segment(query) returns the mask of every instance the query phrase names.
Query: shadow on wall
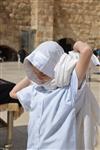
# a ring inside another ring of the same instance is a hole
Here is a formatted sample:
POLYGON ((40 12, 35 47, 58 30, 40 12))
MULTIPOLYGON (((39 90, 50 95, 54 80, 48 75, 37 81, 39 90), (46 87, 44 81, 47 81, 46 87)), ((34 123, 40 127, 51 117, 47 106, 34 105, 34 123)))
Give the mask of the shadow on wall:
POLYGON ((4 45, 0 45, 0 60, 3 61, 17 61, 18 60, 17 53, 15 50, 9 47, 4 45))
POLYGON ((62 47, 67 54, 68 52, 73 50, 73 46, 75 42, 73 39, 69 38, 64 38, 57 40, 57 41, 60 46, 62 46, 62 47))

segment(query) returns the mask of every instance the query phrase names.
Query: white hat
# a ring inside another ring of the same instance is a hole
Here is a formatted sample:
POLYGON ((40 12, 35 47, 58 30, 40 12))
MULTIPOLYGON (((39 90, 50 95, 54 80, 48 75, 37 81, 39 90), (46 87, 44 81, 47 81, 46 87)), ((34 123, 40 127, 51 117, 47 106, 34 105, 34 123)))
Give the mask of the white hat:
POLYGON ((42 72, 52 78, 54 77, 54 68, 57 63, 64 52, 63 48, 56 42, 52 41, 48 41, 44 42, 37 47, 34 51, 25 58, 24 64, 26 72, 28 76, 33 74, 31 74, 32 72, 32 68, 31 64, 33 65, 42 72))

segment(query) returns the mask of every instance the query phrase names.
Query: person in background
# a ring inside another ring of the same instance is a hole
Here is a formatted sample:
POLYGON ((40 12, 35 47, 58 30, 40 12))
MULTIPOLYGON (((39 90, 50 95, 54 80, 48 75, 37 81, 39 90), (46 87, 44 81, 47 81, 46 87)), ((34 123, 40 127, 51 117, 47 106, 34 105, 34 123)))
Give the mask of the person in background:
POLYGON ((94 48, 93 52, 94 54, 98 59, 100 62, 100 49, 94 48))
POLYGON ((19 62, 23 63, 25 58, 28 54, 28 52, 23 48, 21 48, 18 52, 18 62, 19 62))

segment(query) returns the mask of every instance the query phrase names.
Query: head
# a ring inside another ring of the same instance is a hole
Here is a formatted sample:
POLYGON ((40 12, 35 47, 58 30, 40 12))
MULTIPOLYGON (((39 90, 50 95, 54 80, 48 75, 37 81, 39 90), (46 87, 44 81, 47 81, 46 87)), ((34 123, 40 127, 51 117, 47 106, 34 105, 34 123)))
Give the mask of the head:
POLYGON ((60 45, 56 42, 52 41, 49 41, 45 42, 41 44, 28 56, 26 58, 24 62, 24 64, 27 75, 29 78, 30 79, 39 84, 42 84, 48 81, 53 79, 54 77, 54 70, 55 66, 64 52, 64 51, 60 45))

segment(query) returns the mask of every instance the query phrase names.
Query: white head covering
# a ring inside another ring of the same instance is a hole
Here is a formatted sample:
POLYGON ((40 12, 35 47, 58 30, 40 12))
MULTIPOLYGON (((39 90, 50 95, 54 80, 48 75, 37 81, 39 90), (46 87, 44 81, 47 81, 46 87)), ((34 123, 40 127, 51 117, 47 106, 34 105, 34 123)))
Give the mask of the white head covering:
POLYGON ((52 78, 54 78, 54 68, 57 63, 64 52, 63 48, 56 42, 52 41, 47 41, 45 42, 44 42, 37 47, 32 53, 25 58, 24 64, 27 75, 30 79, 32 79, 33 73, 32 65, 33 65, 42 72, 52 78))
POLYGON ((45 84, 45 87, 49 86, 49 89, 55 89, 57 87, 61 87, 69 85, 71 77, 71 75, 75 67, 77 62, 79 59, 79 53, 73 51, 68 54, 64 53, 64 51, 62 47, 57 43, 53 41, 46 41, 38 46, 30 55, 26 57, 24 63, 26 72, 29 79, 39 84, 41 84, 40 83, 37 77, 34 73, 33 69, 33 65, 42 72, 52 78, 53 80, 45 84))

